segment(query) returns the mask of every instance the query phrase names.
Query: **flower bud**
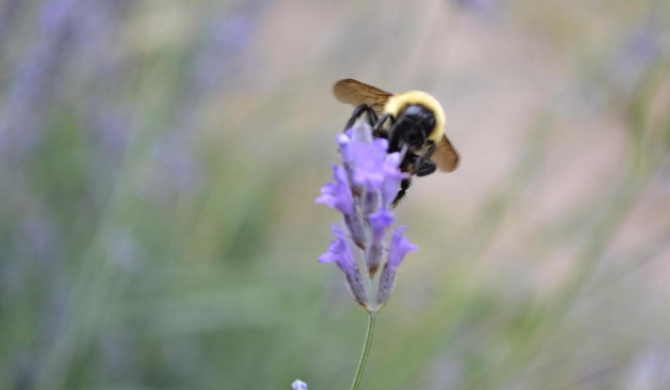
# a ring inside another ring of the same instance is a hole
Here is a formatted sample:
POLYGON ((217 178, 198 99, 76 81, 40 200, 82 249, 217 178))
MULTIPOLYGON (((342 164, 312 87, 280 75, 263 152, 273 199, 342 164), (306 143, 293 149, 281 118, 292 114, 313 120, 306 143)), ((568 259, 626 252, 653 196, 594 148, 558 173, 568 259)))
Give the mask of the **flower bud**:
POLYGON ((368 221, 369 219, 371 230, 371 241, 367 251, 366 252, 366 265, 371 278, 375 275, 382 261, 384 249, 384 244, 383 239, 386 232, 394 220, 393 214, 383 209, 369 216, 368 221))
POLYGON ((396 271, 402 262, 406 254, 410 251, 414 251, 418 249, 418 247, 410 242, 406 237, 402 236, 402 234, 406 229, 405 225, 396 229, 392 237, 389 252, 388 259, 382 271, 378 285, 377 298, 377 303, 381 306, 386 304, 394 287, 396 275, 396 271))
POLYGON ((326 263, 330 263, 334 262, 342 271, 345 275, 348 286, 356 301, 358 303, 367 310, 369 309, 367 289, 361 278, 359 270, 356 264, 354 256, 346 242, 345 237, 341 230, 336 226, 332 224, 332 229, 336 239, 332 241, 327 251, 319 257, 319 262, 326 263))

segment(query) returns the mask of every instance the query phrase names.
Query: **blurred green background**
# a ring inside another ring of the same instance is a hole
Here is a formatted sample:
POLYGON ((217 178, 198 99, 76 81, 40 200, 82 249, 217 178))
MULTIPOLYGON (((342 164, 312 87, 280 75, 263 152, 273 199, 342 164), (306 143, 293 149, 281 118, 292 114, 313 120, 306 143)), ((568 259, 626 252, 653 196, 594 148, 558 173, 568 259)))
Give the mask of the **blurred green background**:
POLYGON ((436 95, 447 111, 447 132, 463 158, 456 173, 417 179, 396 215, 420 250, 407 256, 390 304, 380 315, 364 384, 364 389, 670 389, 670 1, 503 0, 326 2, 295 1, 51 0, 1 0, 0 5, 0 389, 288 389, 295 377, 306 381, 312 390, 349 388, 365 333, 366 317, 349 296, 338 269, 315 262, 331 240, 330 225, 340 219, 336 212, 313 202, 337 158, 334 139, 352 110, 333 99, 330 88, 338 78, 353 77, 391 91, 422 89, 436 95))

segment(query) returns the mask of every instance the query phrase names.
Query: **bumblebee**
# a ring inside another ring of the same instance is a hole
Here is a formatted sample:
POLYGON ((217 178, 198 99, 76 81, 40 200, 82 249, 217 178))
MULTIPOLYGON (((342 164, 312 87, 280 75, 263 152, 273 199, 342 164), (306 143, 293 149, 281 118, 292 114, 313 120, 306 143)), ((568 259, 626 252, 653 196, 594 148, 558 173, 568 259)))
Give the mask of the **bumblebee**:
POLYGON ((334 95, 341 102, 356 106, 344 130, 349 129, 360 116, 366 115, 368 122, 372 128, 374 137, 387 139, 389 143, 388 153, 400 152, 402 157, 399 170, 409 173, 410 177, 402 181, 398 192, 393 202, 394 208, 405 195, 411 184, 411 177, 415 175, 419 177, 430 175, 436 171, 451 172, 457 168, 459 161, 459 155, 445 134, 445 114, 439 102, 428 93, 413 90, 397 94, 391 93, 353 79, 344 79, 337 82, 333 88, 334 95))

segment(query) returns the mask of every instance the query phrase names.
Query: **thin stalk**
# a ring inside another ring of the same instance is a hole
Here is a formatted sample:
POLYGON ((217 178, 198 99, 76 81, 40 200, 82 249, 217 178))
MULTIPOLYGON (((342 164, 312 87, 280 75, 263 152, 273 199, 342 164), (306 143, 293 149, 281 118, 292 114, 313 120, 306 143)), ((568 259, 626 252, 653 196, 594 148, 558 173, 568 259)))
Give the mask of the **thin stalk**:
POLYGON ((352 385, 351 390, 357 390, 363 375, 364 370, 366 365, 370 350, 374 332, 375 318, 375 313, 370 311, 369 316, 368 325, 364 344, 361 356, 355 376, 352 385))

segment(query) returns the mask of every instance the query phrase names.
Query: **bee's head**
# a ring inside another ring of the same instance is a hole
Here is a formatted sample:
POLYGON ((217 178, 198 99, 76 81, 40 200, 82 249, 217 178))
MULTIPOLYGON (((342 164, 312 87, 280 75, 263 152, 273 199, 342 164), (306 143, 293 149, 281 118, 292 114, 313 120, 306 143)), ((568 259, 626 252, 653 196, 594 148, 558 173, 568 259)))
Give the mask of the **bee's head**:
POLYGON ((420 104, 411 104, 406 106, 404 110, 400 114, 398 120, 401 124, 402 131, 400 137, 402 142, 407 144, 415 150, 424 146, 430 134, 435 130, 436 122, 434 113, 426 107, 420 104))

